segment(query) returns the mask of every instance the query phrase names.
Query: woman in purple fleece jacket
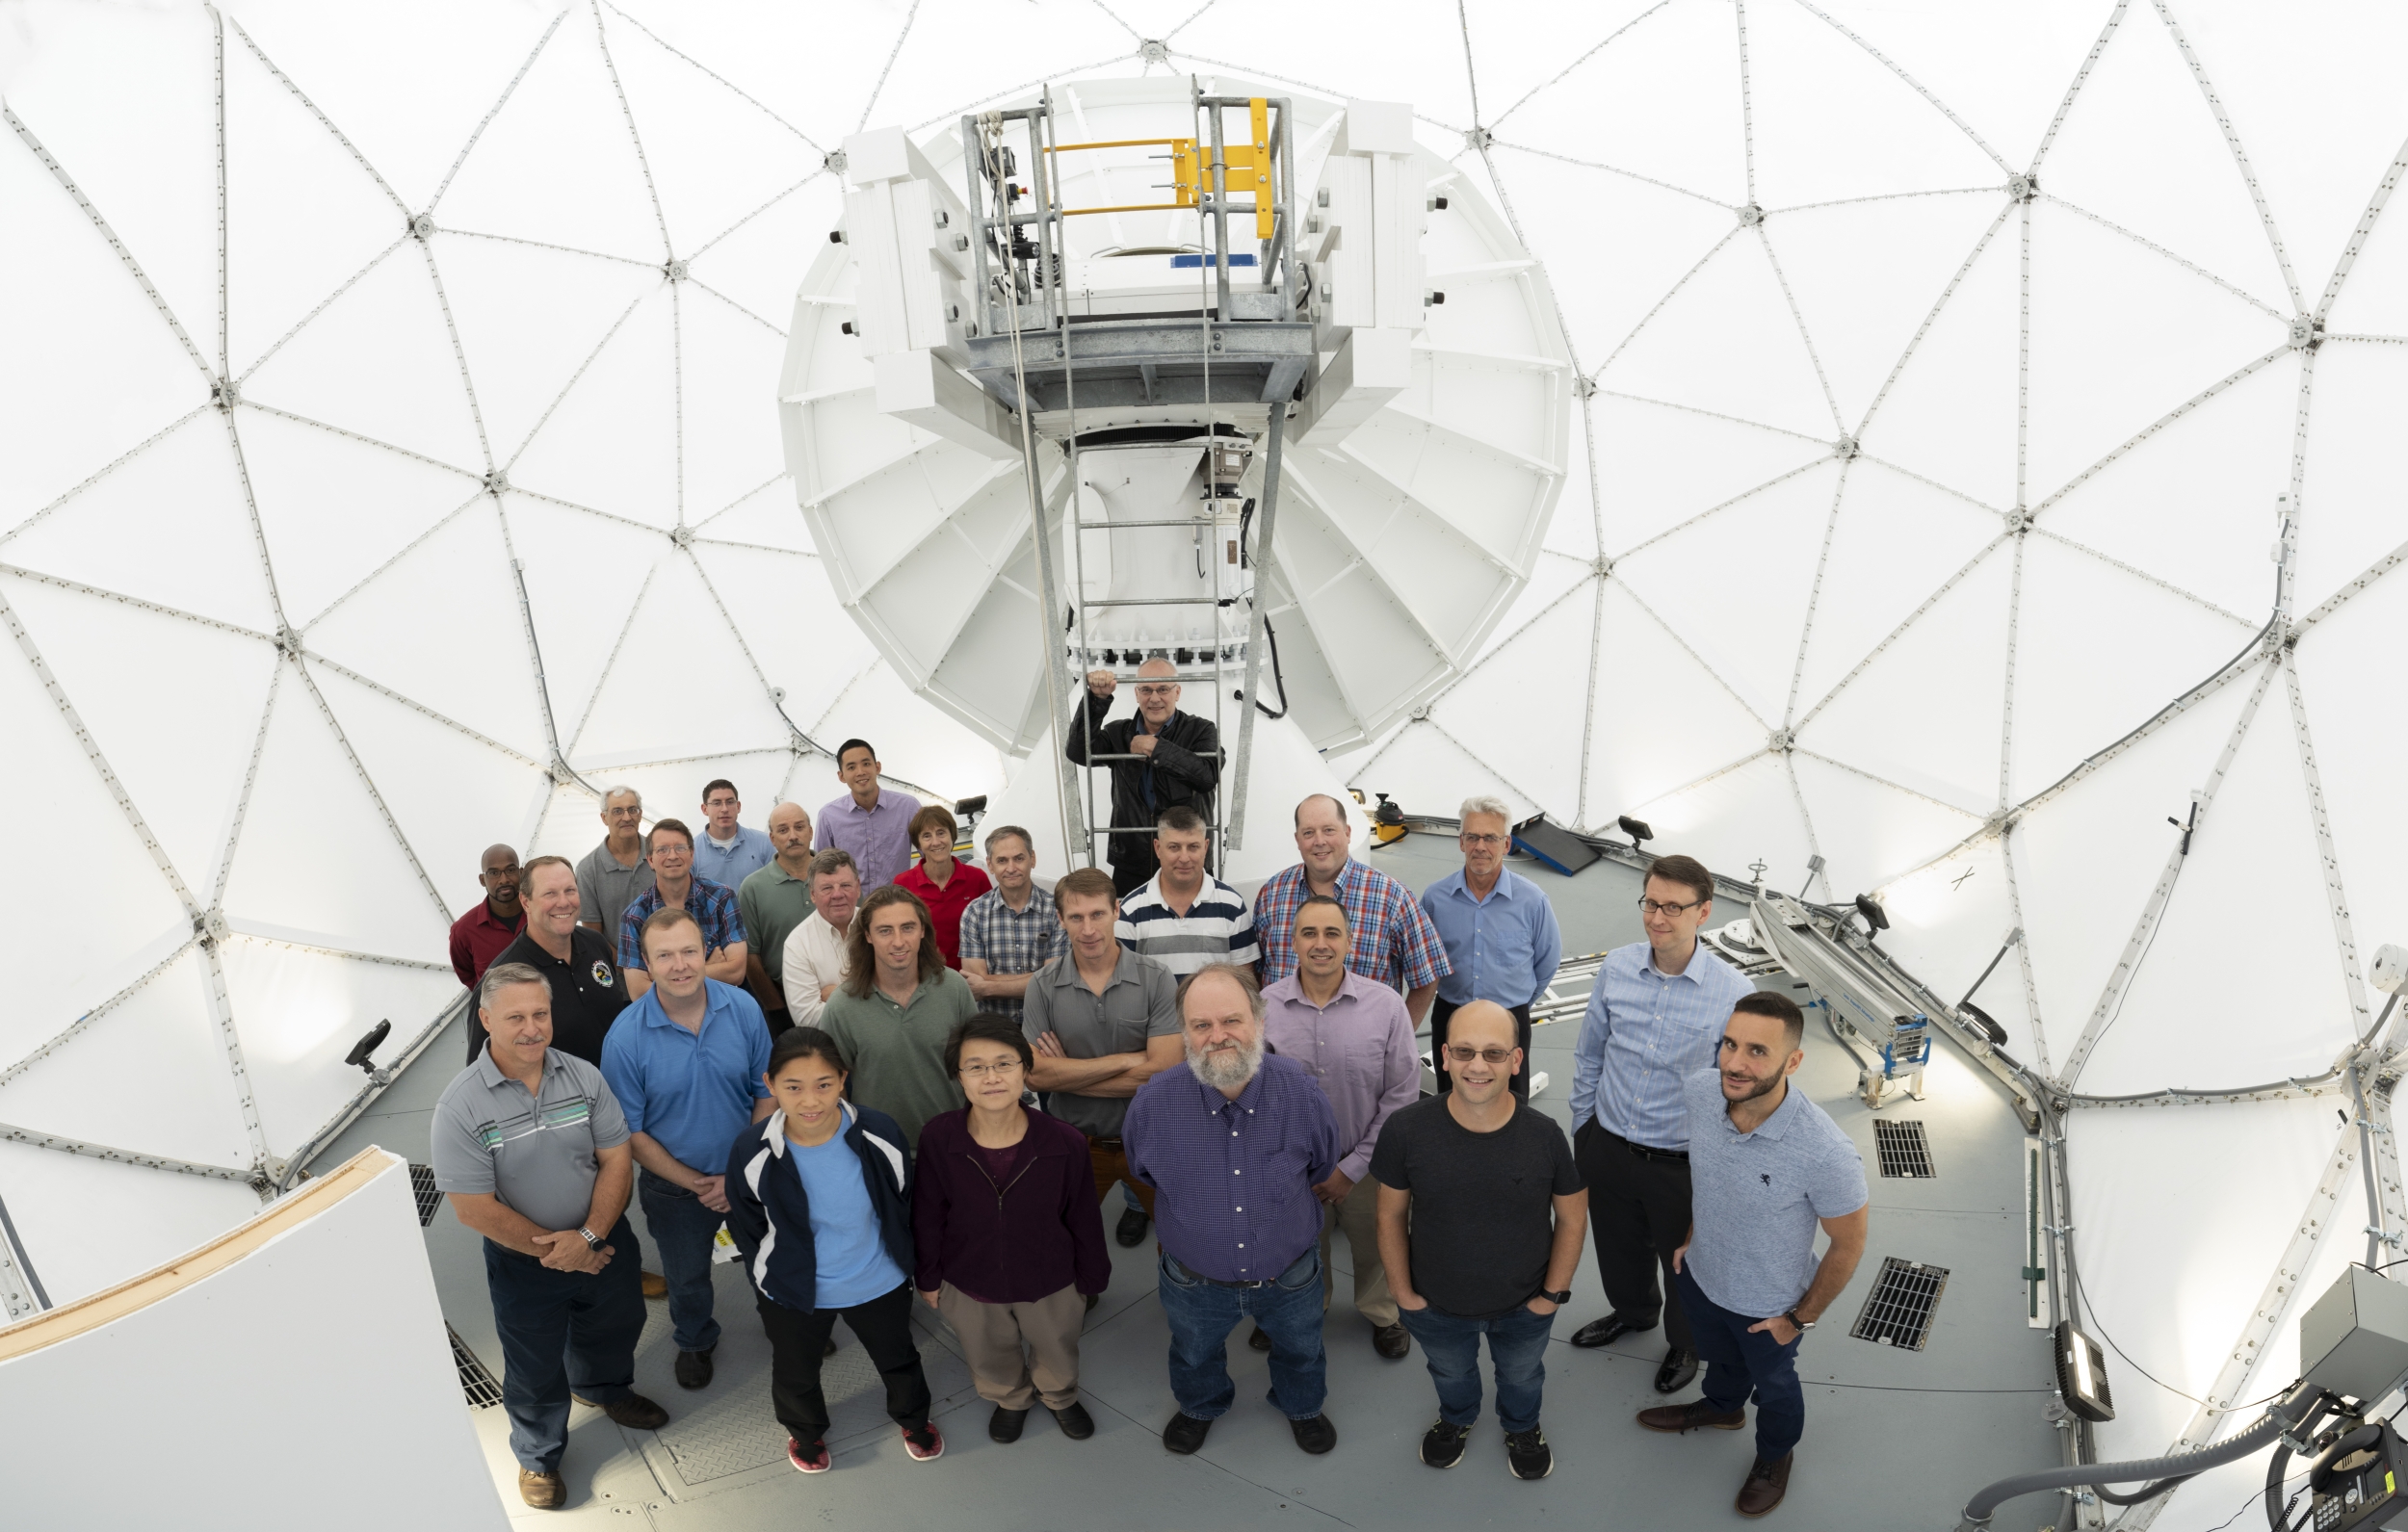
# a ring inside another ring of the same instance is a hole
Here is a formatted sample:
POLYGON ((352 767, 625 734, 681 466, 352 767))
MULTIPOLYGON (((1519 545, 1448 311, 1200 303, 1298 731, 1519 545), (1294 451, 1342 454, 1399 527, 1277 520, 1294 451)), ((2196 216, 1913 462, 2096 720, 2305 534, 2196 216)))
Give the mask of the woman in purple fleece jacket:
POLYGON ((1079 1343, 1086 1309, 1108 1283, 1110 1267, 1084 1133, 1020 1104, 1034 1053, 1016 1022, 983 1013, 961 1024, 949 1038, 945 1057, 970 1104, 929 1120, 920 1137, 913 1212, 918 1290, 956 1332, 982 1397, 994 1404, 989 1436, 1004 1444, 1019 1440, 1034 1397, 1041 1398, 1066 1437, 1085 1441, 1095 1429, 1077 1393, 1079 1343))

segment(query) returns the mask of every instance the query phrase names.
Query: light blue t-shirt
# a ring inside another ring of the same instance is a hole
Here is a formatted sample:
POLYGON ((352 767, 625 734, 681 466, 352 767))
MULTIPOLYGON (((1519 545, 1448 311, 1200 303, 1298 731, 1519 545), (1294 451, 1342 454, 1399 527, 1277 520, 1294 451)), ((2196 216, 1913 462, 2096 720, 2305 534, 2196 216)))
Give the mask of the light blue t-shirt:
POLYGON ((1814 1245, 1819 1220, 1850 1214, 1868 1204, 1868 1189, 1861 1155, 1847 1134, 1792 1080, 1782 1104, 1751 1133, 1741 1134, 1729 1118, 1716 1069, 1690 1073, 1682 1081, 1687 1108, 1693 1232, 1685 1266, 1709 1299, 1729 1311, 1759 1319, 1780 1314, 1805 1295, 1819 1264, 1814 1245))
POLYGON ((820 1310, 848 1309, 885 1295, 907 1279, 884 1248, 879 1219, 870 1201, 859 1158, 840 1134, 818 1146, 806 1149, 789 1141, 786 1147, 808 1200, 816 1261, 816 1303, 820 1310))

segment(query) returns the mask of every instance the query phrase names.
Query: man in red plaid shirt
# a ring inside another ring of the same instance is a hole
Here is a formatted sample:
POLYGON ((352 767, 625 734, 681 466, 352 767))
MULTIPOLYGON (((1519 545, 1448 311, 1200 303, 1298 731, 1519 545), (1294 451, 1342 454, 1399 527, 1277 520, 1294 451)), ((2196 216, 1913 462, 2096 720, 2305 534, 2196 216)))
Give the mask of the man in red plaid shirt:
POLYGON ((1452 970, 1438 932, 1408 888, 1386 874, 1349 858, 1350 829, 1346 806, 1325 793, 1302 799, 1296 811, 1296 839, 1301 861, 1268 879, 1256 895, 1254 923, 1262 953, 1263 982, 1269 985, 1296 972, 1293 925, 1296 910, 1310 894, 1337 897, 1346 913, 1352 934, 1348 968, 1365 978, 1404 991, 1409 1015, 1418 1027, 1432 1004, 1439 979, 1452 970))

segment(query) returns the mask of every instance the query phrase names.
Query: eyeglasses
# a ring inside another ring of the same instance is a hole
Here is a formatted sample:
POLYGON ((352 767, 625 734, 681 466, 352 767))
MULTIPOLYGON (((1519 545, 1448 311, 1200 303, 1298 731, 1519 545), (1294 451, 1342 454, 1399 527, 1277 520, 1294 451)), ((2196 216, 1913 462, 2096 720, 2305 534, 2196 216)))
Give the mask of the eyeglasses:
POLYGON ((1458 1063, 1469 1063, 1477 1059, 1494 1066, 1503 1065, 1509 1061, 1513 1050, 1495 1047, 1483 1049, 1475 1049, 1468 1046, 1450 1045, 1445 1049, 1449 1057, 1458 1063))
POLYGON ((994 1063, 972 1062, 959 1065, 958 1074, 973 1079, 982 1079, 989 1077, 1000 1077, 1019 1073, 1023 1067, 1017 1059, 994 1063))
POLYGON ((1178 685, 1174 685, 1139 686, 1136 688, 1136 694, 1140 698, 1169 698, 1179 690, 1178 685))
POLYGON ((1500 845, 1507 843, 1508 837, 1497 834, 1478 834, 1463 832, 1459 838, 1461 843, 1468 845, 1500 845))
POLYGON ((1686 903, 1670 902, 1661 902, 1643 896, 1637 903, 1646 916, 1677 917, 1699 907, 1706 901, 1696 900, 1686 903))

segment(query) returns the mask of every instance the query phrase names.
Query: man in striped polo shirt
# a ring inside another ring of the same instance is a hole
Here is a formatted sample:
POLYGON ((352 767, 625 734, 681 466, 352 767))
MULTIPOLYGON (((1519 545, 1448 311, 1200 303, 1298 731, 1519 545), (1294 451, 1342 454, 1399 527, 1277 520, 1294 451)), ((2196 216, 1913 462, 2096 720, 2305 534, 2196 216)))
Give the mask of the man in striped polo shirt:
POLYGON ((1115 933, 1121 947, 1162 964, 1181 979, 1211 964, 1258 965, 1261 956, 1248 905, 1236 889, 1206 872, 1208 835, 1205 821, 1195 809, 1181 804, 1165 810, 1158 818, 1154 847, 1159 869, 1155 875, 1121 900, 1115 933))

